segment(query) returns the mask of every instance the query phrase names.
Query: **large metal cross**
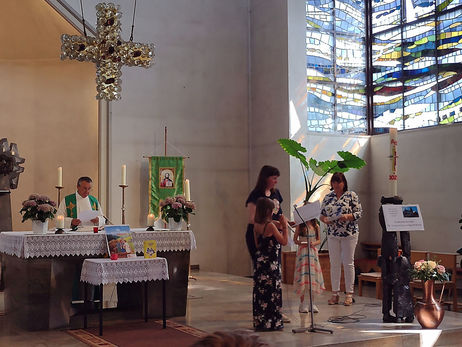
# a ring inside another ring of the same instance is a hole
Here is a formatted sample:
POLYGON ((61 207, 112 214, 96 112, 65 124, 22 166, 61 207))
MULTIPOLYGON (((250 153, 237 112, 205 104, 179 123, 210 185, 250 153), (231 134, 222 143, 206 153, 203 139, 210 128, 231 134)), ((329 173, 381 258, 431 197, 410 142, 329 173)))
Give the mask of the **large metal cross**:
POLYGON ((121 98, 120 93, 121 89, 120 85, 121 69, 122 65, 133 66, 150 67, 153 57, 154 45, 122 41, 120 34, 121 28, 120 19, 122 15, 119 9, 119 5, 101 3, 96 5, 97 15, 97 38, 83 36, 62 34, 61 39, 62 43, 61 52, 61 59, 75 59, 79 61, 90 61, 96 63, 97 75, 96 79, 97 85, 97 99, 113 100, 117 100, 121 98))

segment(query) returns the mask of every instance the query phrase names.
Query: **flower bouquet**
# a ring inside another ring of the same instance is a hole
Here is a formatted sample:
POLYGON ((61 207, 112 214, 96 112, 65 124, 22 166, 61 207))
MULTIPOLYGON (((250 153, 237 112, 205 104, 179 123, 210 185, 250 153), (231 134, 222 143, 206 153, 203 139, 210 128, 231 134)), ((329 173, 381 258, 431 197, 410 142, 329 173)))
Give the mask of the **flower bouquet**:
POLYGON ((37 220, 44 222, 48 219, 53 219, 57 211, 55 207, 56 207, 56 203, 48 197, 44 195, 35 194, 31 194, 27 200, 23 201, 22 206, 23 206, 20 211, 22 215, 22 222, 24 222, 28 219, 37 220))
POLYGON ((433 261, 431 260, 427 261, 423 260, 416 261, 411 271, 411 278, 420 280, 423 282, 430 280, 437 281, 448 281, 449 277, 444 266, 439 264, 437 261, 433 261))
POLYGON ((180 195, 173 197, 168 197, 160 202, 162 218, 164 221, 168 222, 169 218, 172 218, 175 222, 179 223, 183 218, 187 223, 189 219, 188 216, 190 214, 196 214, 193 212, 195 209, 195 204, 190 201, 186 201, 186 197, 180 195))
POLYGON ((444 311, 440 303, 441 301, 444 289, 444 283, 439 301, 434 298, 434 287, 435 281, 448 281, 449 277, 444 266, 439 264, 439 262, 431 260, 418 260, 414 265, 410 272, 411 277, 422 281, 423 287, 423 301, 415 302, 414 311, 415 316, 423 328, 436 329, 442 321, 444 317, 444 311))
POLYGON ((31 194, 27 200, 23 201, 22 206, 23 206, 20 211, 22 215, 22 223, 29 219, 33 220, 32 221, 32 229, 34 233, 43 234, 48 230, 48 219, 53 219, 57 211, 55 207, 56 207, 56 203, 48 197, 44 195, 35 194, 31 194))

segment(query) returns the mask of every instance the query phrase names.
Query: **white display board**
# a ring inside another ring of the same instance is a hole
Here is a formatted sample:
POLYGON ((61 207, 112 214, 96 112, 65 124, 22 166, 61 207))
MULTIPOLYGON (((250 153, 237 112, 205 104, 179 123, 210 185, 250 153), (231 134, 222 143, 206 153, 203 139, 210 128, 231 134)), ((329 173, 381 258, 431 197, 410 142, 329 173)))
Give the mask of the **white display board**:
POLYGON ((319 200, 318 201, 310 203, 308 203, 305 205, 296 208, 296 212, 294 209, 294 217, 295 225, 298 225, 311 219, 318 218, 320 214, 321 208, 321 206, 319 200))
POLYGON ((424 226, 422 216, 419 205, 417 204, 398 205, 392 204, 383 204, 382 207, 387 231, 420 231, 424 230, 424 226))

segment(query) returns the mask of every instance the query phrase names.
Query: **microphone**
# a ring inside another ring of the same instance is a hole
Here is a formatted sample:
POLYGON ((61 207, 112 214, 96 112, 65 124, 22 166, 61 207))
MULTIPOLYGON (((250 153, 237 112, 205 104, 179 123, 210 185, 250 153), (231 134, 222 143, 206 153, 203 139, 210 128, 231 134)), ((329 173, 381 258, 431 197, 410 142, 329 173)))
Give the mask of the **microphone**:
POLYGON ((105 224, 114 225, 114 223, 112 223, 105 215, 101 215, 105 218, 105 224))

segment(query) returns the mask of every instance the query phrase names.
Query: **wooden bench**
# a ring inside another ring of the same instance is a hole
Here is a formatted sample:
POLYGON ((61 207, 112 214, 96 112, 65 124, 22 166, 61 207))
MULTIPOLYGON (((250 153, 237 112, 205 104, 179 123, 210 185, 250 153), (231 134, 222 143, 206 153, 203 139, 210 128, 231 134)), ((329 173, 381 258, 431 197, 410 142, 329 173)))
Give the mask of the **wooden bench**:
POLYGON ((358 277, 358 292, 359 296, 362 296, 362 290, 363 282, 372 282, 376 284, 376 298, 378 299, 382 299, 382 281, 381 272, 371 272, 369 273, 361 273, 358 277))

